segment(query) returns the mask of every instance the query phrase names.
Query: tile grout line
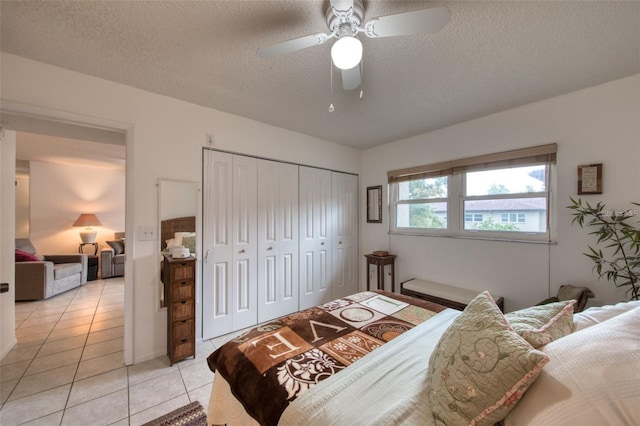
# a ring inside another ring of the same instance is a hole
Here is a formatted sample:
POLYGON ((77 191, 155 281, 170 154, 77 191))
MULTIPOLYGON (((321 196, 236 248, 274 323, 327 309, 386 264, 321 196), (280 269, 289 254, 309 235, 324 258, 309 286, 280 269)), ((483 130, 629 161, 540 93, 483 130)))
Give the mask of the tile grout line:
MULTIPOLYGON (((26 373, 33 363, 42 349, 45 344, 53 332, 53 331, 72 302, 77 296, 81 288, 77 288, 74 295, 70 299, 60 317, 53 328, 49 332, 43 342, 39 344, 39 348, 38 349, 30 361, 28 365, 16 383, 16 384, 7 398, 8 403, 11 396, 25 376, 26 373)), ((65 384, 53 388, 44 390, 31 395, 23 397, 24 398, 31 396, 36 395, 43 392, 65 386, 67 385, 65 384)), ((40 303, 32 312, 27 319, 31 317, 44 303, 40 303)), ((34 421, 58 412, 58 411, 33 419, 28 421, 34 421)), ((35 374, 40 374, 50 370, 46 370, 35 374)), ((22 398, 18 398, 13 401, 18 401, 22 398)), ((70 387, 69 393, 70 395, 71 388, 70 387)), ((62 410, 64 415, 64 409, 62 410)), ((62 417, 60 423, 62 423, 62 417)), ((68 401, 68 394, 67 399, 68 401)), ((88 338, 88 332, 87 335, 88 338)), ((65 405, 66 408, 66 402, 65 405)), ((4 403, 3 406, 4 409, 4 403)))
MULTIPOLYGON (((29 361, 29 363, 18 379, 14 387, 7 397, 6 401, 3 404, 3 408, 6 403, 10 401, 11 396, 15 391, 18 387, 22 380, 26 377, 26 373, 32 365, 36 359, 42 348, 55 328, 55 325, 49 332, 43 342, 39 344, 38 349, 33 356, 29 361)), ((35 309, 31 313, 26 319, 30 318, 40 308, 41 308, 44 303, 39 303, 35 309)), ((60 319, 68 307, 68 303, 60 317, 60 319)), ((75 294, 69 302, 75 298, 75 294)), ((16 398, 14 401, 21 399, 22 398, 16 398)), ((56 321, 56 326, 59 321, 60 320, 56 321)), ((77 294, 78 289, 75 293, 77 294)), ((35 394, 40 393, 39 391, 35 394)))
MULTIPOLYGON (((62 416, 60 422, 60 426, 63 423, 67 409, 71 393, 73 390, 79 368, 82 361, 82 357, 84 353, 95 318, 104 290, 105 284, 104 280, 101 280, 101 285, 100 296, 97 301, 95 307, 91 322, 87 331, 85 339, 76 367, 71 383, 64 406, 62 416)), ((78 294, 77 292, 72 301, 78 294)))

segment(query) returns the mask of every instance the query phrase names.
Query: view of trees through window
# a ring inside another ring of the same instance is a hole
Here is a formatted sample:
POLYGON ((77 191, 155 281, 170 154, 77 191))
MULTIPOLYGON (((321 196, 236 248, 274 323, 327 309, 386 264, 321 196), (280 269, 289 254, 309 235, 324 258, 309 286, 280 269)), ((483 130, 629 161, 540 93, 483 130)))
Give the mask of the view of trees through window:
POLYGON ((422 179, 399 183, 399 200, 434 200, 418 203, 398 204, 397 218, 403 218, 400 226, 414 228, 443 229, 447 228, 447 204, 446 200, 448 196, 448 179, 445 175, 444 177, 422 179))
MULTIPOLYGON (((463 175, 461 229, 469 231, 504 231, 527 232, 546 232, 547 222, 546 164, 469 172, 463 175)), ((396 207, 396 227, 403 228, 447 229, 448 210, 450 199, 449 192, 459 192, 449 186, 449 176, 417 179, 398 183, 396 207)))

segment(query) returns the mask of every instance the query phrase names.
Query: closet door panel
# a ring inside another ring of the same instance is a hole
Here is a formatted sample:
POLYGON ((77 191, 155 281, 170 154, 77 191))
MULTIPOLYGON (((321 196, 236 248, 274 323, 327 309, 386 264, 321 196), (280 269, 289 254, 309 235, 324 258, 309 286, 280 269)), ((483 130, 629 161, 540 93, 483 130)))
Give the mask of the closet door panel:
POLYGON ((232 183, 233 179, 233 155, 212 151, 205 151, 204 160, 204 169, 203 202, 204 206, 203 221, 203 249, 205 253, 202 266, 203 274, 202 331, 204 340, 233 331, 232 283, 233 239, 232 241, 233 223, 232 183))
POLYGON ((233 155, 233 265, 232 306, 233 325, 234 331, 256 324, 257 320, 257 185, 257 159, 238 155, 233 155))
POLYGON ((300 216, 300 255, 304 260, 300 262, 300 309, 305 309, 331 300, 331 175, 331 171, 300 166, 299 196, 300 216))
POLYGON ((332 238, 334 250, 332 259, 333 265, 332 288, 332 298, 339 298, 358 292, 357 267, 358 227, 357 176, 333 171, 332 176, 333 231, 332 238))
POLYGON ((298 290, 293 286, 298 274, 298 166, 289 164, 259 159, 258 166, 258 259, 259 266, 258 275, 258 322, 262 322, 297 311, 298 307, 298 290))

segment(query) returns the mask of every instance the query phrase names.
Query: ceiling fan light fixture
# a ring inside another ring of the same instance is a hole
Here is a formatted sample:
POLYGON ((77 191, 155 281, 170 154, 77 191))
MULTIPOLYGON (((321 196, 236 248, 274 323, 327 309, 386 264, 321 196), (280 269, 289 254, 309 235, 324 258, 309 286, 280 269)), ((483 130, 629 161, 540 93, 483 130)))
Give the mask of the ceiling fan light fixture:
POLYGON ((358 65, 362 58, 363 49, 362 44, 358 39, 352 36, 346 36, 346 35, 339 38, 333 45, 331 49, 331 55, 334 65, 338 68, 344 70, 351 69, 358 65))

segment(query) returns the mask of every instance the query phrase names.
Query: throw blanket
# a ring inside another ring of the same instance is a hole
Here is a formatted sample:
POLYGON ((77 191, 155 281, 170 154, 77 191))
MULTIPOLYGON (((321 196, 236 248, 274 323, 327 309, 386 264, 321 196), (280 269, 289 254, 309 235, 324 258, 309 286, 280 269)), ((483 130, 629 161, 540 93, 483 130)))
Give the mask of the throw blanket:
POLYGON ((341 371, 349 365, 403 333, 426 321, 445 308, 433 303, 401 295, 380 291, 359 293, 299 312, 259 326, 225 344, 208 357, 208 363, 211 370, 218 373, 229 383, 232 393, 243 405, 246 411, 262 425, 276 425, 282 413, 293 400, 315 385, 341 371))

